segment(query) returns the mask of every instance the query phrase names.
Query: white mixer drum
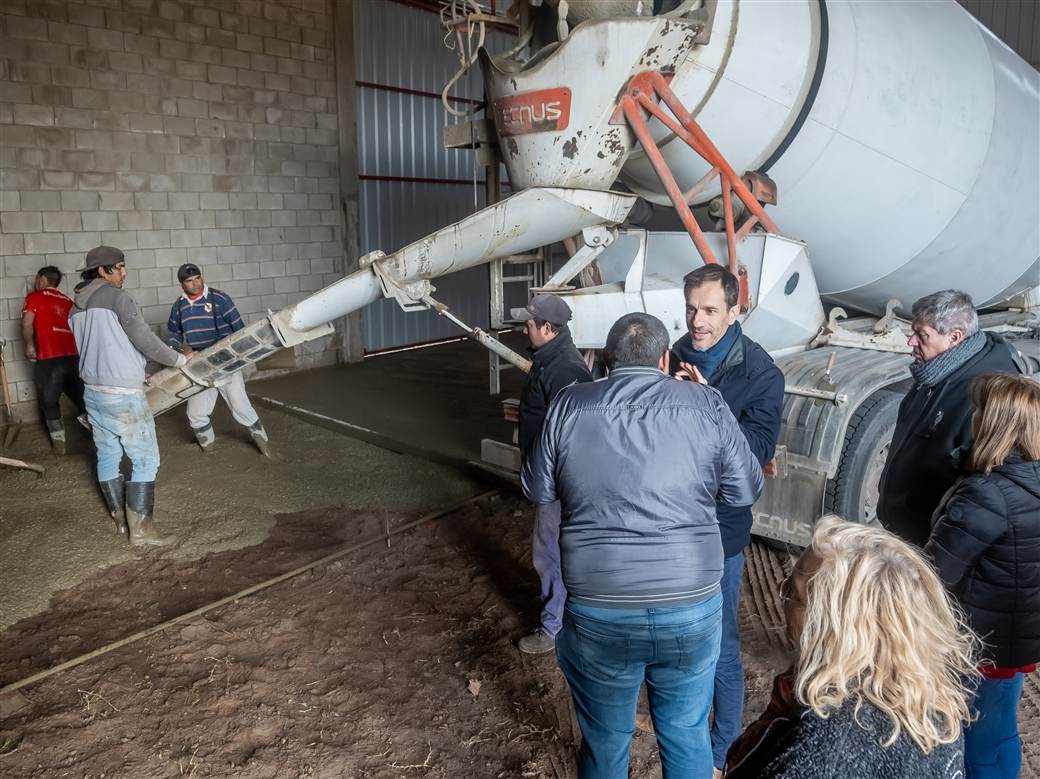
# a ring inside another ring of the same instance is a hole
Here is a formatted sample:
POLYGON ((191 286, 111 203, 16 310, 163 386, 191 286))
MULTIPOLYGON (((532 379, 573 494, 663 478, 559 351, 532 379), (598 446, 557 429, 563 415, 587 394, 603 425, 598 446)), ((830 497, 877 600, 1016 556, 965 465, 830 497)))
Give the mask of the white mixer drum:
MULTIPOLYGON (((736 170, 763 169, 778 182, 779 203, 769 210, 784 233, 807 242, 821 293, 835 302, 879 314, 890 297, 909 302, 940 287, 957 287, 969 292, 981 307, 1040 283, 1040 75, 951 0, 885 3, 868 0, 789 0, 785 2, 719 0, 709 45, 697 47, 679 68, 671 86, 736 170)), ((709 170, 703 160, 654 119, 650 126, 681 188, 688 189, 709 170)), ((659 204, 669 203, 645 156, 636 148, 622 170, 622 180, 637 193, 659 204)), ((701 202, 719 193, 717 187, 704 191, 701 202)))

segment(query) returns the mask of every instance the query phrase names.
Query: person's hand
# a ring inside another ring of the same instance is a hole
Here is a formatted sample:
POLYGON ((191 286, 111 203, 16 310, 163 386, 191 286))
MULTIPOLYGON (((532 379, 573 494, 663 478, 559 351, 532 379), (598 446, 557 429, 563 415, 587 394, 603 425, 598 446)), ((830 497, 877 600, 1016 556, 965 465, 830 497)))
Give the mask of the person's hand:
POLYGON ((185 356, 190 357, 195 351, 187 344, 182 344, 178 346, 177 345, 176 350, 185 356))
POLYGON ((25 355, 27 360, 35 362, 37 359, 37 352, 35 344, 31 343, 26 343, 25 348, 25 355))
POLYGON ((680 362, 680 370, 675 373, 675 378, 679 380, 689 380, 706 385, 708 384, 707 380, 701 374, 697 367, 687 362, 680 362))

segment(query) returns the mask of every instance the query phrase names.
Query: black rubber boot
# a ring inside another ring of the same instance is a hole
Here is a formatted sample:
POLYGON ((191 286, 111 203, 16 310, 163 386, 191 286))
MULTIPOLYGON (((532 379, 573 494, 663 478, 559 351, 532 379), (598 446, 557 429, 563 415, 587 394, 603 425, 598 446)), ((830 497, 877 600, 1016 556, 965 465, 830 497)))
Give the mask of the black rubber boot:
POLYGON ((156 526, 153 518, 155 482, 126 482, 126 512, 129 529, 131 545, 167 545, 174 541, 173 536, 162 534, 156 526))
POLYGON ((63 422, 60 418, 55 420, 46 420, 47 427, 52 446, 52 451, 58 455, 66 455, 66 443, 65 430, 63 422))
POLYGON ((100 482, 99 486, 117 530, 121 534, 127 534, 127 522, 125 508, 125 484, 124 479, 122 475, 115 479, 100 482))

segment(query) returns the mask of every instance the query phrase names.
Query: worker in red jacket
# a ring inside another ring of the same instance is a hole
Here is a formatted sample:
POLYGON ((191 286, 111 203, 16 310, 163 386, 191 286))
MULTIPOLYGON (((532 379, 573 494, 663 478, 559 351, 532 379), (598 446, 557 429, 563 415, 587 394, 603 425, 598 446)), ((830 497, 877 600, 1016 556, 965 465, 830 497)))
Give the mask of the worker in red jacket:
POLYGON ((75 405, 81 420, 85 420, 84 386, 79 374, 79 359, 75 339, 69 325, 68 317, 73 301, 57 289, 62 279, 62 272, 54 266, 45 266, 37 272, 33 291, 26 296, 22 311, 21 328, 26 358, 34 364, 34 380, 40 405, 43 412, 54 453, 65 455, 66 441, 60 406, 60 397, 63 392, 75 405))

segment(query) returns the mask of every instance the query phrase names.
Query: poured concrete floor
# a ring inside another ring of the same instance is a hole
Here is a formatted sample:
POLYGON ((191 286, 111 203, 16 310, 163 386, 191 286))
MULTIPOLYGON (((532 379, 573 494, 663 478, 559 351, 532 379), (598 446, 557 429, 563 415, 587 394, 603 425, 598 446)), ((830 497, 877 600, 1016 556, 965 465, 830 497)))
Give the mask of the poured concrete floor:
MULTIPOLYGON (((268 461, 255 450, 245 430, 234 423, 221 402, 213 419, 218 438, 215 452, 203 454, 194 443, 180 408, 157 419, 162 463, 157 481, 156 518, 164 529, 177 535, 177 543, 167 554, 187 558, 258 544, 267 536, 275 514, 330 507, 420 513, 452 504, 482 490, 483 486, 456 468, 389 451, 266 408, 258 408, 272 440, 275 456, 268 461)), ((41 463, 48 470, 42 478, 28 471, 0 469, 0 628, 45 609, 52 593, 75 585, 96 570, 132 559, 137 553, 114 530, 96 486, 92 449, 86 431, 69 424, 69 455, 54 457, 42 430, 28 423, 5 456, 41 463)), ((317 383, 313 374, 298 374, 279 381, 283 387, 298 385, 311 392, 317 383)))

